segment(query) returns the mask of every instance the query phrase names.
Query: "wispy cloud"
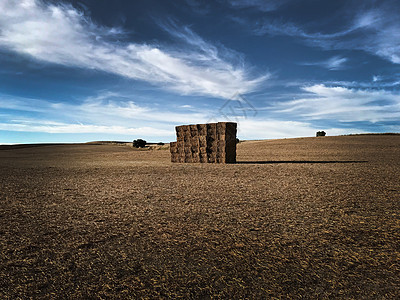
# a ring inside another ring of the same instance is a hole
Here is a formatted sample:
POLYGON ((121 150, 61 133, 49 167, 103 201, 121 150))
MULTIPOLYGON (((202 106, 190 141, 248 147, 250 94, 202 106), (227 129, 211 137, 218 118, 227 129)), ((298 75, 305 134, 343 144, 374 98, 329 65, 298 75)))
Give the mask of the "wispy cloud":
POLYGON ((74 67, 94 69, 115 74, 136 80, 144 81, 181 94, 196 94, 224 98, 228 98, 236 92, 246 93, 253 90, 267 78, 263 76, 251 76, 250 71, 242 64, 236 64, 228 58, 220 56, 213 45, 203 40, 193 32, 186 28, 181 34, 176 31, 176 36, 180 35, 188 44, 200 46, 200 50, 174 49, 153 44, 127 43, 122 43, 124 31, 118 28, 110 28, 97 25, 81 12, 70 5, 64 4, 50 4, 37 0, 24 0, 20 1, 6 0, 0 0, 0 47, 25 55, 44 62, 54 63, 74 67))
POLYGON ((210 5, 207 3, 202 1, 194 0, 185 0, 186 3, 194 12, 199 14, 204 15, 210 12, 210 5))
POLYGON ((278 1, 274 0, 230 0, 229 3, 232 7, 240 9, 245 8, 254 8, 264 12, 267 12, 276 10, 281 6, 282 6, 291 0, 282 0, 278 1))
POLYGON ((302 98, 278 104, 277 111, 283 114, 295 115, 309 120, 328 119, 343 122, 358 122, 365 121, 369 122, 390 121, 397 121, 400 117, 400 97, 397 93, 381 90, 371 90, 351 89, 343 87, 328 87, 324 85, 313 85, 302 89, 309 93, 308 97, 303 95, 302 98))
MULTIPOLYGON (((395 76, 372 76, 372 80, 366 81, 343 81, 338 80, 324 81, 322 83, 328 86, 339 86, 354 89, 368 89, 373 90, 392 89, 396 87, 400 86, 400 81, 398 76, 394 75, 395 76)), ((307 83, 304 81, 294 82, 298 86, 303 86, 313 84, 321 84, 322 81, 316 81, 313 83, 309 82, 307 83)))
POLYGON ((79 124, 55 122, 32 119, 20 119, 10 123, 0 123, 0 130, 15 131, 49 133, 96 133, 107 134, 141 136, 159 137, 172 136, 173 132, 172 130, 165 130, 152 127, 137 127, 115 126, 107 126, 87 124, 79 124))
POLYGON ((285 22, 281 20, 271 19, 265 19, 253 27, 253 33, 257 35, 262 35, 266 34, 273 35, 284 35, 303 39, 306 43, 318 46, 324 49, 353 49, 362 50, 380 57, 396 64, 400 64, 400 21, 395 9, 390 6, 385 6, 383 4, 372 9, 363 9, 354 12, 348 11, 347 14, 354 14, 352 22, 348 24, 347 28, 343 30, 331 33, 327 33, 309 28, 290 22, 285 22))
POLYGON ((323 61, 313 62, 309 62, 301 63, 301 65, 318 66, 331 70, 341 70, 346 68, 345 64, 348 60, 347 58, 340 56, 335 56, 323 61))
POLYGON ((381 76, 377 75, 374 75, 372 79, 373 82, 377 82, 381 80, 382 79, 381 76))
MULTIPOLYGON (((168 127, 164 125, 164 128, 146 127, 111 126, 88 124, 71 123, 65 122, 47 121, 30 118, 21 118, 9 123, 0 122, 0 130, 14 131, 19 132, 27 132, 59 134, 83 134, 88 133, 122 135, 159 138, 167 141, 171 141, 175 139, 175 133, 173 127, 168 127)), ((273 119, 262 120, 258 119, 245 119, 239 122, 238 137, 246 139, 269 139, 286 138, 308 136, 313 136, 317 130, 322 129, 307 122, 285 121, 273 119)), ((323 129, 328 131, 330 135, 336 135, 352 133, 362 133, 362 130, 355 128, 324 128, 323 129)))
POLYGON ((240 121, 238 133, 239 138, 243 136, 247 139, 276 139, 283 138, 306 137, 315 136, 316 131, 324 129, 329 135, 341 135, 353 133, 363 133, 363 130, 356 128, 347 128, 331 127, 324 125, 321 129, 321 125, 315 125, 309 122, 295 121, 285 121, 273 119, 247 119, 240 121))
POLYGON ((257 35, 262 35, 266 34, 273 35, 284 35, 294 37, 298 37, 307 39, 312 40, 329 43, 330 40, 332 40, 343 37, 351 33, 359 27, 355 26, 357 27, 352 26, 348 29, 342 31, 331 33, 311 32, 307 30, 301 26, 291 22, 285 22, 281 20, 269 19, 265 19, 264 21, 258 22, 257 26, 253 27, 253 33, 257 35))
MULTIPOLYGON (((120 101, 115 100, 126 96, 116 93, 104 92, 96 96, 87 98, 82 102, 77 104, 67 103, 54 103, 38 99, 16 98, 5 96, 0 96, 0 108, 3 112, 0 124, 0 130, 27 132, 54 133, 88 133, 139 136, 150 138, 154 137, 166 141, 175 139, 174 127, 178 124, 206 123, 215 111, 199 110, 185 106, 178 107, 171 111, 160 108, 139 106, 134 101, 127 99, 120 101), (11 111, 20 111, 17 117, 13 113, 7 114, 11 111), (36 106, 36 111, 30 111, 29 106, 36 106)), ((368 121, 391 120, 400 116, 400 104, 399 96, 386 92, 378 92, 354 90, 344 88, 317 85, 304 88, 303 98, 283 103, 276 103, 268 108, 269 117, 254 116, 249 114, 245 115, 227 111, 217 121, 236 120, 239 125, 238 137, 245 139, 258 139, 309 136, 313 136, 317 130, 325 129, 332 135, 364 132, 356 127, 346 128, 334 127, 325 125, 327 119, 337 119, 344 122, 355 121, 368 121), (376 105, 375 101, 384 101, 386 105, 380 106, 376 105)))
POLYGON ((47 120, 51 119, 57 122, 67 122, 81 124, 88 124, 104 126, 124 126, 127 124, 138 124, 139 127, 143 124, 153 124, 154 126, 169 125, 179 123, 204 122, 209 112, 205 109, 201 114, 195 110, 188 114, 186 108, 182 108, 182 112, 176 111, 171 111, 148 106, 139 106, 129 97, 117 93, 103 92, 96 96, 86 98, 81 103, 52 102, 38 99, 22 98, 4 95, 0 95, 0 108, 4 111, 9 110, 33 113, 39 118, 43 118, 47 120), (123 100, 116 100, 123 98, 123 100))

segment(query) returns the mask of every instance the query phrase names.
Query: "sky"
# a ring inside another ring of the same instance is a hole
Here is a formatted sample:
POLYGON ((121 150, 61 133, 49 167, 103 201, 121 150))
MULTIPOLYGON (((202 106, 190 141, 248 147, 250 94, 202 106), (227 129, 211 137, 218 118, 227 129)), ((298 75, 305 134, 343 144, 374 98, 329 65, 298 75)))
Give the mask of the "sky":
POLYGON ((225 121, 238 122, 238 139, 269 139, 314 136, 316 131, 323 130, 329 135, 388 132, 400 132, 400 1, 350 0, 346 1, 290 0, 217 0, 213 1, 185 0, 0 0, 0 144, 63 142, 82 142, 103 140, 126 141, 141 138, 151 142, 169 142, 175 140, 176 125, 225 121))

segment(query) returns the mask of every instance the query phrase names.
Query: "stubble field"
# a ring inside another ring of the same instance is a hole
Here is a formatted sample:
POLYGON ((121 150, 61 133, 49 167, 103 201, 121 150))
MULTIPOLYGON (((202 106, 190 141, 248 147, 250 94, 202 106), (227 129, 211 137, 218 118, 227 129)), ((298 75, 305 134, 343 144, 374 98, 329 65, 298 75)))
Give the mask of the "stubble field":
POLYGON ((0 152, 0 299, 115 298, 175 298, 192 299, 295 298, 398 299, 400 295, 400 135, 365 135, 337 137, 309 138, 243 142, 238 145, 237 164, 171 164, 169 150, 137 150, 121 145, 52 145, 32 147, 1 147, 0 152))

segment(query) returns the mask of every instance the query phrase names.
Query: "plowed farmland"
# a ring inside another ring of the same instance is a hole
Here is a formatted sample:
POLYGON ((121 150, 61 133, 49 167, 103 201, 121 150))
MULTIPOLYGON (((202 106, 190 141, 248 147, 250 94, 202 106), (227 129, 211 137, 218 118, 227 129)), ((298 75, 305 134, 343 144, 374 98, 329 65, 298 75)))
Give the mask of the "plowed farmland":
POLYGON ((100 144, 0 146, 0 299, 110 298, 131 299, 143 298, 226 299, 261 298, 318 298, 391 299, 400 298, 400 135, 362 135, 352 136, 245 141, 238 144, 236 164, 171 163, 168 147, 138 150, 125 145, 100 144))

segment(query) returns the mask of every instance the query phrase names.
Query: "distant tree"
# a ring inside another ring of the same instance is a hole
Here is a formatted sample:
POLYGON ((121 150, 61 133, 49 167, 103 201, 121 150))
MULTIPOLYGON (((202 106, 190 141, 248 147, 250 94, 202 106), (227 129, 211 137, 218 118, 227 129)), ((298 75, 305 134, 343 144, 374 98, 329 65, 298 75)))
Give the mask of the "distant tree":
POLYGON ((236 138, 236 143, 237 145, 240 141, 239 138, 236 138))
POLYGON ((162 146, 165 144, 163 142, 159 142, 159 143, 156 144, 162 146))
POLYGON ((142 148, 146 146, 147 142, 145 140, 141 139, 136 139, 138 140, 134 140, 133 143, 133 147, 138 148, 142 148))
POLYGON ((316 133, 316 137, 325 136, 326 134, 326 132, 324 131, 319 131, 316 133))

